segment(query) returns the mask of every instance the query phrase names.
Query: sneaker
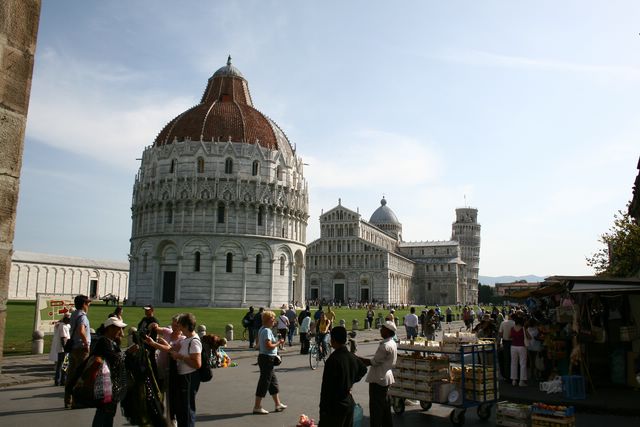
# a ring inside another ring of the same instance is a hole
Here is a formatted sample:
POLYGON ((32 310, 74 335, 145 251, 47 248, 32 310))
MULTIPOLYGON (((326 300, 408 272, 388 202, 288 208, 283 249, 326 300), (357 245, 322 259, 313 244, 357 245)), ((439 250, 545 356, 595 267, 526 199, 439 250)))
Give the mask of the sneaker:
POLYGON ((516 380, 512 380, 512 386, 514 386, 514 387, 518 385, 518 382, 516 380))
POLYGON ((254 408, 253 410, 253 414, 259 414, 263 415, 265 414, 269 414, 269 411, 268 411, 263 408, 254 408))
POLYGON ((287 405, 280 403, 275 409, 276 412, 280 412, 285 411, 283 410, 287 408, 287 405))
POLYGON ((520 387, 526 387, 527 385, 526 381, 520 381, 519 384, 520 387))

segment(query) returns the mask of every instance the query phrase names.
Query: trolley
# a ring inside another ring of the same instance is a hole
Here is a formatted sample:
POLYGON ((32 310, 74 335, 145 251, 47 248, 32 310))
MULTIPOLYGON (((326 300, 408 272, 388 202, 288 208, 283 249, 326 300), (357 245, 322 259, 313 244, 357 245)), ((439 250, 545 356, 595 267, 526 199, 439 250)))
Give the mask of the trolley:
POLYGON ((434 402, 454 407, 449 416, 453 426, 463 426, 467 408, 477 407, 478 418, 486 421, 491 415, 492 406, 498 401, 497 356, 495 341, 482 339, 479 343, 466 344, 438 343, 430 342, 428 346, 404 344, 398 345, 398 350, 406 350, 407 354, 399 354, 394 372, 396 383, 389 388, 389 394, 392 398, 392 406, 395 413, 400 415, 405 411, 405 399, 418 400, 423 410, 429 410, 434 402), (439 344, 438 348, 432 344, 439 344))

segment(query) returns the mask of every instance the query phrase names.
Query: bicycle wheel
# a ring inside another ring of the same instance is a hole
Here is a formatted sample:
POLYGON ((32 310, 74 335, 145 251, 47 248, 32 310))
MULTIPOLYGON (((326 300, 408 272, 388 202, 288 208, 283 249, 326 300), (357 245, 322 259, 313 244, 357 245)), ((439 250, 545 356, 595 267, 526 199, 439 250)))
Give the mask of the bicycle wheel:
POLYGON ((311 369, 314 370, 318 367, 320 360, 319 350, 317 345, 316 344, 312 344, 309 350, 309 364, 311 369))

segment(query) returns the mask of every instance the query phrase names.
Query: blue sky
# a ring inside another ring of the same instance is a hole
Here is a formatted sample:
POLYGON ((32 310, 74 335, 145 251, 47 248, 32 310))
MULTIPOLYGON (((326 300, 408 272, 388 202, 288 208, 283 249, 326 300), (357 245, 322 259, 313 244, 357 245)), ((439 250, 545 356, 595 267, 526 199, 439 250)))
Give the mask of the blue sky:
POLYGON ((174 2, 165 1, 107 2, 70 0, 43 1, 22 172, 15 249, 66 255, 125 260, 129 249, 131 192, 140 154, 169 120, 199 101, 209 76, 225 63, 228 53, 247 79, 255 106, 281 126, 307 164, 305 174, 310 186, 309 242, 319 236, 318 216, 339 202, 369 218, 383 194, 403 225, 405 241, 449 239, 455 208, 467 204, 478 208, 482 232, 480 275, 591 274, 584 260, 599 247, 598 236, 610 228, 615 211, 624 209, 631 196, 640 149, 640 4, 634 1, 541 1, 535 2, 489 1, 428 2, 334 1, 312 2, 258 1, 174 2))

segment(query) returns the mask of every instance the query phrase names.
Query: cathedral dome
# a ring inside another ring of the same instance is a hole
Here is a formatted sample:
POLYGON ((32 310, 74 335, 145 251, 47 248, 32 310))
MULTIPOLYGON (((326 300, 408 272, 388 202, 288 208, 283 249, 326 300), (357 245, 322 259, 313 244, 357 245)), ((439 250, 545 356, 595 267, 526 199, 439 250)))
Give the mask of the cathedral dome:
POLYGON ((369 222, 375 225, 378 224, 395 224, 400 225, 396 215, 387 205, 386 207, 387 202, 383 196, 381 202, 381 206, 375 210, 370 219, 369 222))
POLYGON ((242 142, 250 144, 258 144, 268 149, 281 150, 288 154, 292 154, 292 148, 284 132, 270 119, 253 107, 252 101, 247 82, 240 71, 232 65, 230 55, 227 64, 216 71, 209 80, 200 103, 179 115, 169 122, 161 131, 154 142, 155 147, 186 140, 199 141, 225 141, 242 142))

